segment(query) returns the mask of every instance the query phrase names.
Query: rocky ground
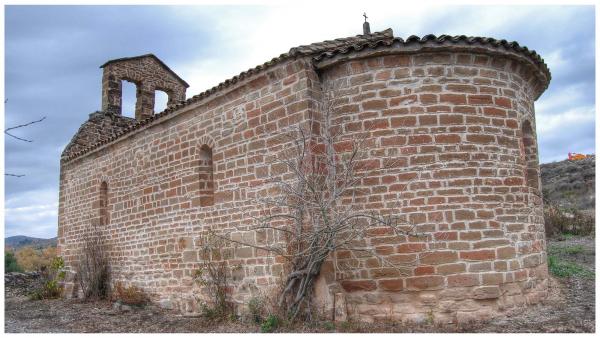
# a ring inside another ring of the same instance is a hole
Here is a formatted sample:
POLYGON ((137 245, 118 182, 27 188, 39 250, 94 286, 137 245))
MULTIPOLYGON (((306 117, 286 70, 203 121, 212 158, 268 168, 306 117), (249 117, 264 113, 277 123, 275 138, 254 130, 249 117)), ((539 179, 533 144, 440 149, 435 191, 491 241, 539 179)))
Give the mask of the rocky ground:
MULTIPOLYGON (((595 256, 594 239, 590 237, 572 237, 549 242, 549 254, 552 255, 566 267, 579 266, 578 272, 571 277, 552 278, 550 284, 550 295, 544 303, 486 322, 458 327, 437 327, 425 325, 409 327, 395 323, 368 324, 347 322, 343 323, 320 322, 309 325, 280 327, 277 331, 284 332, 503 332, 595 332, 595 285, 593 276, 595 256)), ((26 276, 5 278, 5 332, 194 332, 260 332, 260 326, 256 324, 243 324, 239 322, 209 320, 199 317, 184 317, 172 312, 154 307, 124 309, 116 307, 108 301, 84 302, 80 300, 50 300, 32 301, 26 296, 27 288, 23 289, 23 282, 31 279, 26 276)))
POLYGON ((25 296, 31 294, 36 288, 40 287, 41 280, 40 279, 40 274, 36 272, 23 273, 17 272, 14 272, 5 274, 5 296, 7 299, 16 297, 25 296))

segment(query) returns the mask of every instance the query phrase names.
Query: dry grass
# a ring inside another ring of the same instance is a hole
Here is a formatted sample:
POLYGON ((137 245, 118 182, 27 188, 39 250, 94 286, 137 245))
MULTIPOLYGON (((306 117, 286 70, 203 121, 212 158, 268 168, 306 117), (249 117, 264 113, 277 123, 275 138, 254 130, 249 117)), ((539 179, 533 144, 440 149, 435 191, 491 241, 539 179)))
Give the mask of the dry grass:
POLYGON ((593 234, 595 231, 595 218, 593 214, 589 213, 585 213, 575 209, 565 209, 550 203, 544 210, 545 231, 548 237, 554 237, 566 234, 583 236, 593 234))
POLYGON ((131 285, 128 287, 124 287, 121 282, 117 282, 112 295, 114 300, 118 300, 127 305, 141 306, 145 305, 149 302, 149 298, 143 290, 135 286, 131 285))

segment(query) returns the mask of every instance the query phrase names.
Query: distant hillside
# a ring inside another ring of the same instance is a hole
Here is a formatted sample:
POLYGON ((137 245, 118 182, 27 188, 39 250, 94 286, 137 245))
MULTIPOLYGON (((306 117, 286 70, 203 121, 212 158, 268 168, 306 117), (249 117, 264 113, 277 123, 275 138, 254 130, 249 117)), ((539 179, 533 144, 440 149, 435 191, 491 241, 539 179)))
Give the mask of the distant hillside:
POLYGON ((28 246, 32 246, 38 248, 42 248, 50 246, 56 246, 57 242, 57 238, 56 237, 48 239, 30 237, 26 236, 18 235, 20 236, 13 236, 5 238, 5 247, 10 247, 14 249, 17 249, 21 247, 28 246))
POLYGON ((595 209, 595 157, 576 161, 563 160, 565 161, 548 163, 540 165, 542 183, 544 198, 549 201, 564 207, 572 208, 576 208, 580 210, 595 209))

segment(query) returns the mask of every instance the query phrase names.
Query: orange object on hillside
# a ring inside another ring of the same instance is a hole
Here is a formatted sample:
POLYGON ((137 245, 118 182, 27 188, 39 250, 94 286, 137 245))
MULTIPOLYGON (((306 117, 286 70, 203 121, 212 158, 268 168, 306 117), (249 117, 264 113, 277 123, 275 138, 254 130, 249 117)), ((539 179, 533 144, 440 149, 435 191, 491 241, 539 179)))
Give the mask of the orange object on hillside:
POLYGON ((569 151, 568 156, 568 160, 574 161, 576 160, 580 160, 584 159, 588 157, 588 155, 576 153, 570 153, 569 151))

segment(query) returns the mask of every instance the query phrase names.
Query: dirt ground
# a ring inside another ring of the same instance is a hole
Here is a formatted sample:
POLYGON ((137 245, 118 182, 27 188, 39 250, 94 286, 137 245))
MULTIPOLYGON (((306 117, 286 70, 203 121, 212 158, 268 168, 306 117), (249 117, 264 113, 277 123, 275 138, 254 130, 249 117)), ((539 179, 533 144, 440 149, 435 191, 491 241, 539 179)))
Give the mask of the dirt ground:
MULTIPOLYGON (((245 324, 227 321, 217 322, 199 317, 186 317, 154 307, 148 307, 125 312, 113 309, 111 302, 84 302, 80 300, 49 300, 33 301, 13 290, 5 289, 5 332, 57 333, 62 332, 145 332, 149 333, 184 332, 260 332, 259 324, 245 324)), ((550 282, 550 295, 543 303, 485 322, 459 327, 437 327, 425 325, 409 327, 396 323, 367 324, 363 323, 316 323, 310 326, 281 327, 276 331, 283 332, 501 332, 595 332, 595 279, 588 276, 573 276, 564 278, 552 278, 550 282)), ((575 262, 594 272, 595 257, 594 239, 573 237, 560 241, 548 241, 549 250, 562 258, 575 262), (562 249, 575 246, 579 248, 573 252, 566 252, 562 249)))

